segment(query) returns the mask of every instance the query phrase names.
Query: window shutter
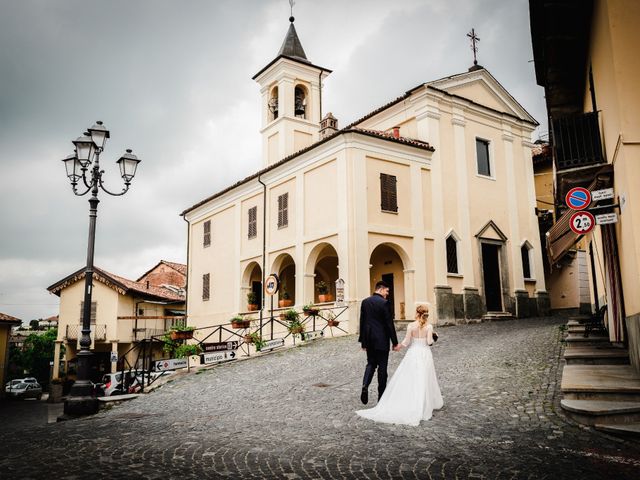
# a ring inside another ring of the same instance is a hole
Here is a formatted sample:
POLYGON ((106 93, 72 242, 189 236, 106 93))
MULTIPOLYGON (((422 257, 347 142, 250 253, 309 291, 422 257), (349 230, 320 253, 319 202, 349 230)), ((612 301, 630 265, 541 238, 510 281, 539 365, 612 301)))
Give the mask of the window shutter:
POLYGON ((248 238, 253 238, 257 236, 257 207, 253 206, 248 211, 248 238))
POLYGON ((381 208, 383 211, 394 212, 398 212, 397 201, 397 180, 395 176, 382 173, 380 175, 381 199, 381 208))
MULTIPOLYGON (((91 304, 91 311, 90 316, 91 320, 91 324, 95 324, 96 322, 97 310, 97 302, 92 301, 91 304)), ((83 320, 84 302, 84 301, 81 301, 80 314, 80 322, 81 324, 83 320)))
POLYGON ((203 274, 203 286, 202 297, 203 301, 209 300, 210 296, 210 275, 208 272, 207 274, 203 274))
POLYGON ((456 239, 452 235, 451 234, 446 240, 447 266, 447 272, 449 273, 458 274, 457 243, 456 239))
POLYGON ((204 222, 203 246, 206 247, 210 246, 211 242, 211 222, 212 221, 208 220, 204 222))
POLYGON ((278 227, 281 228, 288 226, 288 192, 278 196, 278 227))

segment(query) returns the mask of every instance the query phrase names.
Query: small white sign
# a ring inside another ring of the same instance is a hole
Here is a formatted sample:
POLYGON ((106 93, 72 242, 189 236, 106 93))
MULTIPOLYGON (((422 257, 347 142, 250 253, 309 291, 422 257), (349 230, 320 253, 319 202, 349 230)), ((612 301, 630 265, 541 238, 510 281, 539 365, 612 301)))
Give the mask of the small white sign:
POLYGON ((210 364, 230 360, 234 359, 236 356, 235 350, 230 350, 226 351, 220 351, 212 353, 200 354, 201 364, 210 364))
POLYGON ((301 334, 301 337, 303 341, 307 341, 312 340, 323 337, 324 336, 324 332, 320 330, 315 331, 305 332, 301 334))
POLYGON ((339 278, 335 283, 336 287, 336 306, 343 306, 344 304, 344 289, 345 283, 343 279, 339 278))
POLYGON ((596 190, 591 192, 592 201, 598 201, 608 199, 613 199, 614 197, 614 189, 612 188, 605 188, 607 189, 596 190))
POLYGON ((596 223, 598 225, 602 225, 616 223, 618 222, 618 217, 616 213, 609 213, 605 214, 601 214, 595 215, 596 223))
POLYGON ((263 351, 270 350, 275 348, 284 346, 284 340, 285 339, 281 338, 279 339, 267 340, 263 346, 261 347, 261 351, 263 351))
POLYGON ((118 357, 117 352, 113 352, 113 350, 110 354, 110 362, 113 363, 114 363, 118 361, 118 357))
POLYGON ((185 357, 180 359, 168 359, 157 361, 155 365, 155 370, 160 371, 173 370, 181 368, 186 368, 188 365, 188 361, 185 357))

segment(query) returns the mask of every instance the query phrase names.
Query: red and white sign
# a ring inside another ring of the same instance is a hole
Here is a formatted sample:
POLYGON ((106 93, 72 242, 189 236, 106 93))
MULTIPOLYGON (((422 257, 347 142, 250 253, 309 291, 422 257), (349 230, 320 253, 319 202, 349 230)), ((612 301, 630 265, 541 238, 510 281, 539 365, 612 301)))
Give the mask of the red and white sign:
POLYGON ((583 235, 589 233, 594 227, 596 223, 593 215, 588 212, 581 211, 573 214, 570 219, 570 227, 573 232, 579 235, 583 235))
POLYGON ((579 187, 574 187, 566 193, 565 201, 566 205, 570 208, 574 210, 582 210, 588 207, 592 200, 590 191, 585 188, 579 187))

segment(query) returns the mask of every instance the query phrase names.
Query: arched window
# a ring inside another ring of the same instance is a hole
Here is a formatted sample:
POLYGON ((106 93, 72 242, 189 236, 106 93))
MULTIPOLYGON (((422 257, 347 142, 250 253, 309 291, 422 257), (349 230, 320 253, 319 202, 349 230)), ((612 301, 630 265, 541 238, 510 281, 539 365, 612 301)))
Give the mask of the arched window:
POLYGON ((270 120, 272 121, 278 118, 278 88, 277 86, 272 89, 270 93, 270 97, 268 103, 268 107, 270 115, 270 120))
POLYGON ((446 238, 447 267, 447 273, 454 274, 459 274, 458 255, 458 242, 453 232, 446 238))
POLYGON ((532 247, 527 240, 522 244, 521 249, 522 264, 523 270, 523 275, 524 279, 529 279, 533 278, 531 267, 531 253, 532 247))
POLYGON ((296 117, 301 118, 307 118, 306 116, 307 96, 305 87, 299 85, 295 87, 294 96, 294 113, 296 117))

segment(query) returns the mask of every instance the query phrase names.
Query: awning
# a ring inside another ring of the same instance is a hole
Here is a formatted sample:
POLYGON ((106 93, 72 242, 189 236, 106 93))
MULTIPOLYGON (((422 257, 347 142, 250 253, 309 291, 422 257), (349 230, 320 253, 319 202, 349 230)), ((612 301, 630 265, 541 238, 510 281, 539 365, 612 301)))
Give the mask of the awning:
MULTIPOLYGON (((546 243, 549 261, 552 265, 558 262, 583 236, 575 233, 571 230, 569 223, 570 218, 576 211, 567 209, 558 220, 546 234, 546 243)), ((590 191, 613 187, 613 167, 610 165, 606 165, 597 172, 591 182, 586 188, 590 191)), ((593 202, 590 206, 597 206, 598 202, 593 202)))

